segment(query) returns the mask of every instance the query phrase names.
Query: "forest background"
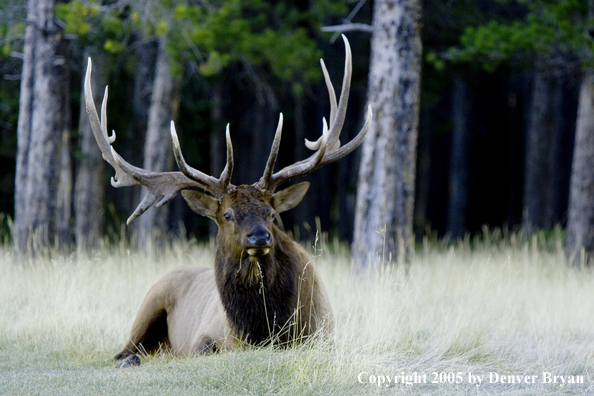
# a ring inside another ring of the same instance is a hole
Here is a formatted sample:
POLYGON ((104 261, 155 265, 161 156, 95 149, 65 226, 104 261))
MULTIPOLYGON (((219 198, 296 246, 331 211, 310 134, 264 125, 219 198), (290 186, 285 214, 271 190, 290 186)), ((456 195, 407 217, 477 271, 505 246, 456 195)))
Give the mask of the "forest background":
MULTIPOLYGON (((279 115, 283 111, 285 124, 279 162, 284 166, 307 156, 303 138, 315 140, 321 132, 321 119, 329 113, 329 104, 318 60, 323 57, 334 80, 341 79, 344 53, 335 33, 322 32, 322 27, 351 23, 363 30, 347 33, 353 49, 353 84, 343 139, 352 138, 362 124, 366 108, 373 2, 324 0, 315 2, 251 1, 199 2, 131 0, 57 2, 54 21, 59 34, 59 57, 54 60, 62 73, 57 111, 60 115, 56 133, 62 134, 55 161, 56 233, 60 246, 91 245, 101 236, 120 237, 125 220, 141 199, 140 188, 119 190, 108 187, 112 171, 99 160, 95 142, 84 139, 88 123, 81 98, 83 76, 88 56, 93 56, 96 103, 104 85, 109 84, 108 128, 117 131, 116 149, 133 164, 161 171, 173 166, 167 131, 151 114, 152 102, 159 103, 176 122, 184 155, 195 168, 217 175, 224 164, 223 132, 230 122, 236 162, 233 183, 253 183, 261 176, 279 115)), ((580 86, 590 61, 589 1, 424 0, 421 27, 423 51, 413 225, 417 240, 426 234, 453 239, 479 233, 486 228, 532 232, 566 226, 580 86)), ((15 191, 19 97, 22 79, 27 6, 19 1, 5 0, 0 15, 0 207, 6 228, 12 227, 9 219, 24 205, 15 191)), ((284 227, 301 240, 314 239, 317 229, 346 242, 352 240, 359 156, 352 155, 307 177, 312 184, 308 197, 295 210, 283 215, 284 227)), ((166 234, 188 234, 203 239, 214 232, 208 220, 195 216, 178 197, 167 206, 140 217, 166 234)), ((127 233, 142 240, 152 231, 139 221, 127 233)))

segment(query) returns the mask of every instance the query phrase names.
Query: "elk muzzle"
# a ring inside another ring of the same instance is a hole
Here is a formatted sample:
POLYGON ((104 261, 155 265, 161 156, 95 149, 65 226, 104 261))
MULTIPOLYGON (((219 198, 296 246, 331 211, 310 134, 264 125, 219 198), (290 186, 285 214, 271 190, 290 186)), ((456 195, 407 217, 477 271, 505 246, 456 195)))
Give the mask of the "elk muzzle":
POLYGON ((272 242, 272 236, 269 230, 264 226, 259 224, 253 227, 247 236, 246 241, 247 239, 247 251, 250 256, 261 255, 265 255, 269 253, 272 242))

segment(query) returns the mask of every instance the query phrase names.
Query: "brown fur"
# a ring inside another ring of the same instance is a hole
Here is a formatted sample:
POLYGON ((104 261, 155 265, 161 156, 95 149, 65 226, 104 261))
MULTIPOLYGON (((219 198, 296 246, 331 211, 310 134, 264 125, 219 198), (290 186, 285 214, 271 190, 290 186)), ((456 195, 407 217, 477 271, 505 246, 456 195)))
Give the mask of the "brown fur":
POLYGON ((124 360, 122 366, 140 364, 134 354, 145 351, 150 353, 162 346, 179 355, 191 355, 232 348, 241 340, 254 344, 268 343, 275 340, 283 345, 310 336, 322 327, 327 335, 332 329, 332 315, 327 293, 315 270, 311 256, 298 244, 292 240, 273 223, 275 214, 292 208, 297 205, 307 191, 308 183, 302 183, 273 194, 259 190, 252 186, 238 186, 220 200, 196 191, 184 191, 183 196, 193 210, 216 221, 219 227, 214 268, 184 266, 169 271, 147 293, 136 317, 127 346, 114 358, 124 360), (269 236, 270 242, 264 242, 263 236, 256 246, 248 238, 256 232, 269 236), (259 253, 252 255, 248 254, 249 249, 256 249, 259 253))

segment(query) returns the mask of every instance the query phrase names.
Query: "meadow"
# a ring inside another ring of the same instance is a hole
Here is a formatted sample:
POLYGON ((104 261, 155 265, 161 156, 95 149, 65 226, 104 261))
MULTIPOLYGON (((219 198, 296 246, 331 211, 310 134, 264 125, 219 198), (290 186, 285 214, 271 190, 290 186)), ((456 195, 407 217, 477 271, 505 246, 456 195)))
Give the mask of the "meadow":
POLYGON ((174 357, 166 354, 144 357, 141 367, 120 370, 112 357, 122 349, 143 296, 151 285, 167 270, 181 264, 212 265, 214 248, 191 241, 177 241, 141 252, 132 251, 124 244, 115 244, 90 254, 68 254, 17 262, 9 244, 0 248, 0 395, 111 395, 129 393, 140 395, 340 395, 390 394, 481 395, 487 394, 520 395, 594 394, 594 275, 591 270, 568 268, 564 262, 561 232, 524 239, 516 236, 487 233, 480 238, 452 243, 425 241, 418 245, 408 276, 401 265, 384 266, 367 281, 352 276, 347 248, 337 243, 311 247, 317 266, 329 292, 336 322, 333 345, 298 345, 285 350, 249 347, 210 356, 174 357))

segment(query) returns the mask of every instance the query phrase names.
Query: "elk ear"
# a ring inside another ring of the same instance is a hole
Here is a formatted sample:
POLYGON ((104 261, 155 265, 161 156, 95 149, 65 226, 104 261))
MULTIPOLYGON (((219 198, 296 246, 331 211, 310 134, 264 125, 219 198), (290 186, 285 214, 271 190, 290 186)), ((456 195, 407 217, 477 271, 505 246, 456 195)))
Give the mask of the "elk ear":
POLYGON ((216 215, 219 203, 216 199, 204 193, 198 191, 188 190, 183 190, 181 193, 183 197, 186 201, 190 208, 195 212, 202 216, 205 216, 214 219, 216 222, 216 215))
POLYGON ((272 206, 277 213, 281 213, 285 211, 289 210, 293 208, 299 204, 305 195, 309 188, 310 184, 309 182, 303 182, 298 184, 294 185, 275 193, 272 197, 272 206))

